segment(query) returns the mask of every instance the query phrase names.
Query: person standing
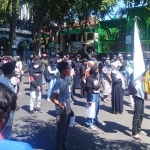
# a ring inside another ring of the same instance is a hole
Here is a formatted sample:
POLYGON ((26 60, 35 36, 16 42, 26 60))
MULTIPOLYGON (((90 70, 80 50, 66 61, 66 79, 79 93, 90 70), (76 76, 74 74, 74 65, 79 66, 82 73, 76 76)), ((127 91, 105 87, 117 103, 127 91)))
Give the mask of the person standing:
POLYGON ((135 105, 133 106, 135 106, 134 110, 134 114, 132 124, 132 137, 137 140, 141 140, 140 141, 142 140, 140 136, 141 135, 145 135, 146 137, 147 133, 143 131, 142 131, 141 127, 143 119, 144 113, 144 84, 143 86, 145 78, 143 77, 140 78, 140 79, 136 81, 135 86, 136 92, 134 96, 133 95, 135 105))
POLYGON ((42 54, 42 58, 40 62, 40 66, 42 70, 43 74, 42 80, 42 84, 45 84, 44 73, 45 67, 47 63, 48 65, 47 55, 46 54, 42 54))
MULTIPOLYGON (((133 62, 131 59, 129 62, 128 60, 128 65, 126 69, 127 75, 127 84, 129 87, 130 80, 131 82, 131 77, 133 74, 133 62)), ((133 97, 129 92, 130 95, 129 96, 130 104, 131 108, 135 109, 134 108, 134 101, 133 97)))
POLYGON ((20 71, 20 80, 19 78, 21 84, 22 80, 22 72, 21 72, 23 67, 22 63, 20 59, 20 55, 17 59, 16 66, 16 68, 17 66, 20 71))
POLYGON ((42 54, 42 58, 40 62, 40 65, 43 72, 44 72, 45 68, 45 65, 48 63, 47 56, 46 54, 42 54))
POLYGON ((52 90, 53 87, 55 83, 59 73, 58 69, 56 67, 55 61, 52 57, 50 60, 50 64, 47 69, 51 79, 48 83, 48 90, 47 97, 47 101, 50 101, 49 97, 50 97, 52 90))
POLYGON ((42 83, 42 70, 39 64, 39 61, 36 59, 35 58, 33 65, 33 66, 30 71, 29 73, 30 77, 30 114, 34 114, 34 104, 36 100, 37 104, 36 111, 39 111, 37 112, 42 113, 41 108, 40 110, 41 99, 42 83))
POLYGON ((118 71, 119 69, 118 63, 114 62, 116 63, 113 63, 111 64, 112 70, 111 76, 112 80, 112 110, 114 114, 117 114, 118 113, 122 114, 123 110, 123 98, 125 86, 124 80, 122 74, 118 71))
POLYGON ((81 97, 82 99, 85 95, 85 91, 86 77, 86 73, 88 61, 85 57, 83 60, 83 62, 80 69, 81 81, 81 97))
POLYGON ((102 79, 103 93, 104 98, 103 101, 107 103, 108 101, 108 96, 111 92, 111 85, 112 81, 111 76, 111 65, 110 60, 106 60, 104 63, 104 65, 102 71, 102 79))
POLYGON ((106 124, 102 122, 102 123, 98 121, 99 105, 99 99, 100 85, 99 81, 97 77, 98 73, 98 69, 96 65, 92 66, 90 70, 90 74, 88 78, 86 80, 86 84, 87 100, 87 124, 90 130, 96 130, 96 126, 95 128, 94 124, 99 125, 101 124, 104 125, 106 124))
POLYGON ((106 57, 102 57, 102 58, 98 66, 99 74, 99 79, 101 86, 102 84, 102 76, 103 78, 102 73, 103 75, 102 71, 104 64, 104 62, 108 59, 106 57))
POLYGON ((52 93, 50 97, 51 101, 55 104, 56 112, 57 127, 56 136, 56 150, 66 150, 66 138, 69 125, 71 113, 70 98, 69 94, 68 83, 66 79, 66 76, 70 76, 70 69, 68 67, 68 62, 60 62, 58 66, 58 69, 60 73, 60 77, 58 78, 57 79, 55 84, 52 90, 52 93))
POLYGON ((81 64, 79 60, 80 56, 80 55, 76 57, 75 60, 74 62, 73 60, 72 66, 74 69, 75 74, 73 78, 73 94, 75 94, 75 89, 80 89, 81 88, 80 81, 80 70, 81 64))

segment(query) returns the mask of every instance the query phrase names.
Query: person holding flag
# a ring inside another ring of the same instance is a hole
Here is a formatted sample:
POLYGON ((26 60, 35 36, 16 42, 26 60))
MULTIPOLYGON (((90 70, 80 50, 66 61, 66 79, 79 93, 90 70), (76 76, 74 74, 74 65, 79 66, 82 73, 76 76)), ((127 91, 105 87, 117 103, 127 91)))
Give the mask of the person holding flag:
POLYGON ((134 100, 134 108, 135 106, 134 112, 132 128, 132 137, 137 140, 141 140, 140 134, 141 135, 148 135, 143 131, 141 130, 142 120, 143 122, 144 110, 144 83, 145 77, 144 79, 143 75, 145 71, 145 65, 142 50, 139 35, 139 31, 137 25, 137 17, 135 17, 134 30, 134 44, 133 61, 133 74, 132 83, 134 90, 133 96, 134 100))

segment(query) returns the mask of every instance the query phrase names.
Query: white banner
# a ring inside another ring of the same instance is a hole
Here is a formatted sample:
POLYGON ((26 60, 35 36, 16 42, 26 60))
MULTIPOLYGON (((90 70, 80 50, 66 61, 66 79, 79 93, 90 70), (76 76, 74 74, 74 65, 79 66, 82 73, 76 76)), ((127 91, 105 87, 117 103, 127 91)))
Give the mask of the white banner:
POLYGON ((134 45, 133 60, 134 65, 133 76, 133 83, 135 86, 136 81, 140 79, 145 70, 145 65, 142 51, 141 44, 139 36, 139 32, 136 21, 135 20, 134 27, 134 45))

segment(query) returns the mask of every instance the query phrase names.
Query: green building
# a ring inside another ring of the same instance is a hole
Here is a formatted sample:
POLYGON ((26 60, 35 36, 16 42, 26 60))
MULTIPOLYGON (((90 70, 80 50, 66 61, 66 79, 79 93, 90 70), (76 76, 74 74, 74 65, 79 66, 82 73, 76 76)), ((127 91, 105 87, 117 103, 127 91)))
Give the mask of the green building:
POLYGON ((121 19, 117 19, 104 21, 100 21, 98 25, 98 38, 99 36, 98 45, 98 53, 109 53, 110 51, 117 52, 132 52, 133 48, 133 42, 134 20, 135 16, 138 16, 139 17, 138 21, 139 33, 141 41, 142 49, 144 52, 149 51, 150 51, 150 17, 149 19, 150 14, 150 10, 149 10, 145 7, 135 7, 137 8, 132 8, 127 10, 127 14, 126 18, 121 19))
POLYGON ((139 33, 141 41, 142 49, 145 53, 146 52, 150 51, 150 10, 149 10, 145 7, 134 7, 136 8, 131 8, 127 10, 127 13, 125 18, 118 18, 111 20, 100 21, 94 24, 87 28, 84 34, 84 38, 82 37, 83 35, 83 31, 82 27, 78 26, 77 26, 73 29, 70 27, 66 28, 62 31, 59 32, 60 51, 64 51, 64 50, 72 52, 79 51, 83 50, 83 44, 84 46, 84 50, 90 52, 90 51, 94 51, 100 53, 109 53, 110 51, 115 52, 132 52, 133 50, 133 46, 134 24, 134 20, 135 16, 139 17, 138 21, 139 33))

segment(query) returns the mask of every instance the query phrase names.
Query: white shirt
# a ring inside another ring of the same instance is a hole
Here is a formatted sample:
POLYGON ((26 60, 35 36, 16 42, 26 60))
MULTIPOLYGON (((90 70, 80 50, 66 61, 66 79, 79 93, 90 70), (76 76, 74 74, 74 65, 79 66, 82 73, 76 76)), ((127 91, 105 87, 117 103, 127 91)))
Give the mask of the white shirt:
POLYGON ((22 69, 22 62, 21 61, 17 61, 16 66, 20 68, 20 72, 22 69))
POLYGON ((48 70, 50 74, 55 74, 56 76, 58 72, 59 73, 58 69, 56 68, 57 69, 52 71, 50 66, 48 66, 48 70))
POLYGON ((136 80, 135 85, 135 89, 136 87, 137 92, 136 96, 142 98, 144 101, 144 94, 143 85, 141 81, 140 80, 136 80))

